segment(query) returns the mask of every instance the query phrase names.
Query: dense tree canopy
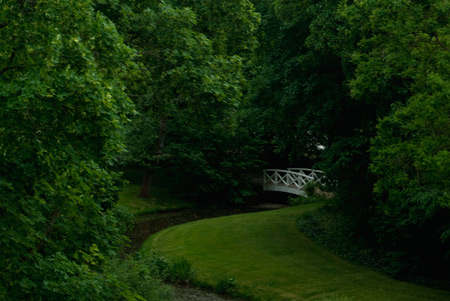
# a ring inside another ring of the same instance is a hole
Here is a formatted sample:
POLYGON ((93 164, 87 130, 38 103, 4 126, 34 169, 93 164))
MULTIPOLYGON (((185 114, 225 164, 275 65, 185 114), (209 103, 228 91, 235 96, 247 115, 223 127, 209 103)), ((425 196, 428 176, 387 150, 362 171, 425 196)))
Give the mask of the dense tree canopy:
POLYGON ((330 0, 318 1, 280 1, 255 1, 262 16, 262 24, 260 32, 259 65, 261 71, 253 83, 253 103, 261 112, 258 117, 263 134, 276 152, 290 157, 290 164, 298 164, 312 158, 336 184, 337 208, 350 213, 348 218, 355 222, 355 231, 368 237, 374 234, 392 262, 392 272, 406 273, 417 269, 432 273, 448 274, 449 230, 449 206, 448 185, 450 125, 447 88, 449 55, 448 5, 446 1, 396 2, 379 0, 346 2, 330 0), (323 152, 317 149, 318 144, 325 146, 323 152))
POLYGON ((173 0, 173 3, 182 7, 190 7, 195 13, 197 17, 197 23, 196 30, 204 34, 212 41, 214 50, 218 54, 237 55, 246 57, 251 56, 257 42, 254 32, 259 22, 259 15, 254 10, 252 2, 248 0, 226 0, 222 1, 196 0, 173 0))
MULTIPOLYGON (((254 47, 255 40, 252 34, 258 18, 248 1, 234 2, 198 2, 192 3, 182 1, 171 3, 157 3, 153 2, 131 3, 116 18, 121 32, 126 38, 126 43, 137 50, 136 67, 126 76, 130 94, 137 107, 137 114, 128 128, 128 155, 122 159, 127 164, 136 164, 147 168, 141 192, 141 196, 148 196, 148 192, 155 169, 162 167, 175 167, 178 176, 183 169, 185 177, 190 177, 189 173, 196 172, 209 179, 211 187, 227 185, 231 179, 228 172, 216 166, 213 158, 217 158, 217 153, 228 154, 223 160, 237 161, 236 155, 244 153, 236 150, 239 146, 228 149, 227 144, 217 144, 213 147, 214 153, 207 147, 209 137, 219 141, 228 141, 247 130, 236 132, 237 116, 243 93, 245 78, 244 72, 245 58, 254 47), (185 168, 189 165, 179 158, 196 158, 196 168, 185 168), (232 20, 242 20, 239 28, 232 20), (199 133, 205 136, 199 142, 199 133)), ((191 186, 199 190, 207 186, 199 184, 191 186)), ((245 161, 250 157, 245 155, 238 157, 245 161)))
POLYGON ((102 15, 94 11, 90 1, 3 1, 0 10, 0 222, 1 233, 0 246, 2 250, 0 257, 0 295, 9 300, 25 300, 32 296, 35 300, 90 299, 106 298, 112 290, 107 288, 108 280, 100 276, 93 268, 105 259, 117 253, 123 242, 124 214, 114 206, 120 181, 118 176, 106 170, 123 146, 121 139, 122 126, 131 106, 117 75, 124 69, 132 54, 131 50, 124 45, 113 24, 102 15))
MULTIPOLYGON (((359 47, 353 53, 353 58, 357 65, 355 76, 351 83, 352 93, 357 97, 379 91, 387 93, 393 88, 404 91, 402 97, 398 97, 392 107, 390 114, 380 121, 377 127, 377 134, 372 143, 371 154, 372 164, 371 169, 378 178, 374 188, 377 207, 373 221, 379 238, 396 250, 395 257, 404 257, 407 253, 413 260, 415 265, 425 266, 429 273, 448 273, 450 249, 449 233, 450 225, 450 201, 448 176, 450 159, 450 118, 448 88, 450 56, 450 24, 447 17, 450 9, 445 1, 427 1, 420 3, 408 2, 394 3, 387 1, 376 1, 372 3, 356 3, 341 10, 348 21, 353 31, 362 31, 359 47), (361 14, 367 16, 363 20, 361 14)), ((407 269, 406 265, 398 269, 407 269)))
MULTIPOLYGON (((335 29, 344 28, 341 18, 337 12, 339 1, 321 1, 317 2, 303 1, 283 1, 267 2, 261 1, 258 7, 262 12, 260 60, 261 71, 252 84, 254 102, 259 112, 260 128, 265 134, 266 140, 273 144, 272 148, 283 156, 290 157, 290 166, 302 166, 314 164, 327 172, 329 178, 337 181, 339 194, 347 209, 351 211, 367 214, 368 205, 371 201, 371 180, 367 172, 369 161, 368 150, 371 136, 375 131, 375 122, 382 104, 374 104, 364 101, 356 102, 350 97, 347 84, 354 68, 347 55, 354 45, 341 43, 350 40, 335 29)), ((364 214, 360 218, 367 219, 364 214)))

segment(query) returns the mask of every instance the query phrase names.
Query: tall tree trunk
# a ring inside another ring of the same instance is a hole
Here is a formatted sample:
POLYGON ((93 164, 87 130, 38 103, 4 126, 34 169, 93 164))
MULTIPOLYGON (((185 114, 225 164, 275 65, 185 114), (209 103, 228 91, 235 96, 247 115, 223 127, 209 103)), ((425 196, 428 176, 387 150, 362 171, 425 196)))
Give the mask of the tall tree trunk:
POLYGON ((139 196, 147 198, 149 197, 149 191, 151 186, 152 178, 153 180, 154 169, 152 168, 147 168, 145 173, 144 176, 140 191, 139 196))
POLYGON ((159 122, 159 128, 158 139, 157 143, 155 147, 155 154, 156 158, 153 166, 147 169, 144 176, 139 196, 149 198, 149 192, 154 174, 155 170, 160 164, 160 158, 163 153, 164 144, 167 134, 167 124, 168 116, 161 116, 159 122))

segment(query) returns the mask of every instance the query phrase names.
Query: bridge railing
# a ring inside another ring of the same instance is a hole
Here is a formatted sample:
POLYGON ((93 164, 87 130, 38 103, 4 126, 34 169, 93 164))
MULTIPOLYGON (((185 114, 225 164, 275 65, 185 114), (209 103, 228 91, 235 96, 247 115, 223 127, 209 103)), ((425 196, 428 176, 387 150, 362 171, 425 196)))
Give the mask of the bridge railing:
POLYGON ((304 176, 312 180, 317 182, 322 185, 325 185, 325 175, 323 171, 314 169, 300 168, 287 168, 288 171, 291 171, 299 173, 303 176, 304 176))
POLYGON ((307 196, 303 189, 306 184, 313 181, 316 181, 322 184, 320 181, 324 178, 323 174, 320 170, 316 170, 301 168, 289 168, 288 170, 274 169, 267 169, 263 170, 264 180, 263 189, 267 191, 280 191, 300 195, 307 196))

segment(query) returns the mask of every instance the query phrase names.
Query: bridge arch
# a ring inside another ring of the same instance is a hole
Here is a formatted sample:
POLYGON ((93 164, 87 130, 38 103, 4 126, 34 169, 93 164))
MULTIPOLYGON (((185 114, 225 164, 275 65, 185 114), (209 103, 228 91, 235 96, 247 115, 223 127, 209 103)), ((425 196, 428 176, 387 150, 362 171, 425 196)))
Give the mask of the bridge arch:
POLYGON ((322 171, 318 170, 303 168, 288 168, 287 170, 277 169, 264 169, 263 172, 264 175, 263 190, 268 191, 277 191, 289 193, 297 195, 306 196, 304 188, 309 182, 317 182, 323 185, 324 183, 324 174, 322 171))

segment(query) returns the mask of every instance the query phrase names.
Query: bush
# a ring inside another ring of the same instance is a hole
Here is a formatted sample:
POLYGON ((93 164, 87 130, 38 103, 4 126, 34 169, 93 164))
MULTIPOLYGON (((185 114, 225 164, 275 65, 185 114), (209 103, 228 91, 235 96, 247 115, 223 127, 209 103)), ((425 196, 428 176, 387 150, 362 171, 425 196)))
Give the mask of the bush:
POLYGON ((363 236, 356 228, 356 222, 345 214, 335 210, 331 207, 323 207, 305 214, 298 218, 296 223, 299 230, 313 241, 327 249, 343 259, 350 262, 376 271, 401 280, 412 282, 418 284, 441 289, 449 289, 450 283, 444 279, 436 279, 436 277, 425 275, 416 270, 406 275, 399 273, 407 267, 411 268, 410 263, 406 259, 405 253, 388 250, 383 246, 371 240, 375 235, 367 235, 363 236))
POLYGON ((193 279, 194 271, 191 264, 187 259, 183 258, 177 258, 173 263, 171 267, 170 274, 170 279, 172 282, 181 283, 188 283, 193 279))
POLYGON ((389 259, 396 265, 397 274, 406 276, 412 273, 418 273, 450 281, 450 133, 448 129, 450 125, 450 103, 448 97, 450 90, 447 82, 429 82, 434 89, 432 92, 414 96, 405 106, 394 106, 392 114, 381 120, 377 127, 378 133, 372 141, 371 155, 372 161, 371 169, 377 177, 374 193, 376 204, 371 224, 376 231, 379 240, 392 255, 389 259))
POLYGON ((340 257, 348 261, 386 273, 388 271, 382 269, 382 256, 367 245, 367 241, 360 238, 353 221, 345 215, 331 209, 331 207, 323 207, 305 214, 297 219, 297 225, 298 229, 316 243, 328 249, 340 257))
POLYGON ((235 287, 235 278, 226 276, 221 279, 218 282, 214 287, 214 292, 220 294, 224 294, 228 292, 229 292, 229 290, 235 287))
POLYGON ((173 300, 173 291, 171 287, 162 282, 169 274, 169 265, 165 259, 158 257, 154 253, 144 256, 137 255, 135 258, 129 258, 125 260, 116 260, 112 262, 105 271, 108 276, 120 282, 126 288, 129 293, 128 295, 113 296, 111 300, 156 300, 173 300))
POLYGON ((294 206, 308 204, 318 202, 324 202, 328 201, 331 197, 333 193, 324 191, 323 192, 324 186, 317 182, 309 182, 304 186, 304 190, 307 196, 301 196, 293 197, 289 196, 288 201, 289 205, 294 206))
POLYGON ((291 206, 295 206, 307 204, 315 202, 316 200, 315 198, 311 198, 303 196, 299 196, 295 197, 289 196, 288 199, 288 204, 291 206))

